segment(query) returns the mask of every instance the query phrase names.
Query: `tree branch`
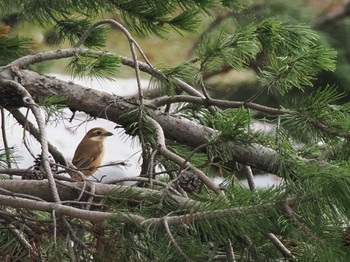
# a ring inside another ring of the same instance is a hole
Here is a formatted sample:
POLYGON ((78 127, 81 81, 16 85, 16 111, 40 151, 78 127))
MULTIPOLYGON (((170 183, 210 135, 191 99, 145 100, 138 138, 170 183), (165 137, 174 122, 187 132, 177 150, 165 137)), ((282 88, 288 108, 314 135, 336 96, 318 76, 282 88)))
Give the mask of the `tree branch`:
POLYGON ((207 176, 200 170, 189 163, 184 159, 171 151, 166 147, 164 133, 162 128, 157 121, 156 121, 150 117, 147 117, 148 121, 152 124, 155 130, 156 134, 157 144, 156 146, 160 154, 162 155, 169 160, 179 165, 189 169, 193 172, 198 175, 198 176, 205 185, 216 193, 220 195, 224 195, 222 191, 218 185, 217 185, 207 176))
MULTIPOLYGON (((104 197, 109 196, 111 197, 118 194, 123 195, 128 192, 133 195, 133 199, 137 201, 146 200, 157 204, 162 195, 160 191, 144 188, 105 184, 92 182, 95 186, 95 192, 94 196, 95 200, 99 201, 104 197)), ((24 193, 44 200, 52 203, 53 199, 49 188, 48 181, 44 180, 3 180, 0 184, 0 188, 11 192, 12 193, 24 193)), ((62 201, 75 200, 79 195, 83 186, 84 182, 75 182, 59 181, 57 184, 57 188, 62 201)), ((170 197, 177 203, 179 208, 188 207, 196 208, 202 203, 186 198, 177 195, 171 194, 170 197)), ((89 191, 84 191, 80 201, 86 201, 91 194, 89 191)), ((0 194, 11 195, 11 194, 0 190, 0 194)))
POLYGON ((39 142, 41 146, 42 150, 41 156, 43 169, 44 169, 49 182, 51 191, 55 202, 59 203, 60 199, 58 193, 51 169, 49 161, 48 147, 48 143, 46 133, 45 122, 38 106, 34 101, 31 96, 29 92, 19 83, 12 80, 8 80, 0 79, 0 84, 10 86, 15 88, 21 93, 23 102, 30 108, 37 122, 39 129, 40 137, 39 142))
MULTIPOLYGON (((50 77, 47 77, 28 70, 19 70, 17 73, 20 82, 31 94, 36 101, 48 96, 58 95, 66 98, 66 106, 75 111, 83 111, 93 117, 104 118, 119 124, 123 125, 120 116, 136 107, 135 102, 133 98, 127 98, 115 96, 96 90, 85 88, 82 86, 70 83, 50 77)), ((167 114, 163 114, 160 110, 156 110, 149 106, 148 112, 161 126, 167 139, 169 139, 194 147, 207 143, 207 137, 211 138, 217 136, 217 131, 199 124, 187 119, 167 114)), ((275 161, 276 151, 272 149, 256 144, 249 146, 242 146, 236 145, 234 149, 235 156, 235 161, 272 173, 276 173, 279 167, 275 161)), ((10 90, 11 97, 7 97, 8 93, 6 87, 0 87, 0 106, 6 100, 17 99, 10 90)), ((4 72, 0 72, 0 76, 11 79, 9 75, 4 72)))
POLYGON ((210 105, 219 107, 224 108, 242 108, 240 107, 252 109, 257 111, 273 115, 282 115, 290 113, 286 110, 275 108, 265 106, 250 102, 232 101, 216 99, 211 98, 209 99, 199 97, 184 95, 178 95, 176 96, 170 96, 172 97, 165 96, 156 98, 150 101, 155 107, 159 107, 165 105, 173 103, 186 102, 195 104, 208 106, 210 105))

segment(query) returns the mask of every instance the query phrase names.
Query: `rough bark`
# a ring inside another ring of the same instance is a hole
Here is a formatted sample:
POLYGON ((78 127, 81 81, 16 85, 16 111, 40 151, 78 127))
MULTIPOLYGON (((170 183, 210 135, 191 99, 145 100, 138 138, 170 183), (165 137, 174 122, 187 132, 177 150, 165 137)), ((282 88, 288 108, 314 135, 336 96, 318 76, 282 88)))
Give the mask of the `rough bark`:
MULTIPOLYGON (((0 183, 0 195, 4 195, 15 196, 17 194, 26 194, 26 195, 42 199, 43 201, 52 202, 53 200, 47 180, 2 180, 0 183)), ((141 201, 146 200, 150 202, 158 203, 160 198, 164 197, 160 191, 144 188, 125 186, 104 184, 100 183, 88 182, 89 183, 93 183, 95 188, 94 200, 98 201, 107 196, 125 195, 126 191, 131 193, 133 198, 129 200, 141 201)), ((56 185, 61 201, 73 201, 78 198, 84 187, 82 182, 72 182, 62 181, 56 185)), ((173 200, 178 203, 179 207, 189 206, 194 207, 200 203, 190 199, 174 195, 171 195, 173 200)), ((90 195, 87 188, 82 195, 80 201, 87 201, 90 195)))
MULTIPOLYGON (((9 80, 15 80, 25 87, 32 96, 36 102, 50 96, 59 96, 65 98, 67 107, 74 111, 83 111, 93 117, 104 118, 121 125, 126 125, 122 122, 121 115, 138 106, 137 99, 117 96, 54 78, 39 74, 29 70, 14 70, 2 70, 0 77, 9 80)), ((212 137, 217 135, 216 131, 184 118, 163 113, 162 111, 157 109, 151 102, 145 101, 147 111, 162 127, 167 138, 192 147, 196 147, 206 143, 208 137, 212 137)), ((258 168, 267 172, 276 173, 277 167, 274 161, 276 152, 272 149, 258 145, 254 145, 247 147, 237 145, 234 149, 236 161, 245 164, 258 168)), ((11 87, 0 85, 0 105, 6 108, 23 106, 22 97, 11 87)))

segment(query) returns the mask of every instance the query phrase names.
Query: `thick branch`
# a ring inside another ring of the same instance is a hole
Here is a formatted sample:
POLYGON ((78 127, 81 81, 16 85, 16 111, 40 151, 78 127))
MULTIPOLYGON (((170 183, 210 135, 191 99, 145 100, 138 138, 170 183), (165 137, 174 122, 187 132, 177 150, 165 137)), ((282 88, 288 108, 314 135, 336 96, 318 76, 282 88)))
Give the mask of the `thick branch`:
MULTIPOLYGON (((104 118, 119 124, 123 125, 120 116, 137 106, 137 101, 133 98, 127 98, 116 96, 100 91, 87 88, 50 77, 38 74, 32 71, 24 70, 19 70, 17 73, 20 82, 29 92, 36 101, 49 96, 58 96, 65 97, 67 106, 72 110, 83 111, 93 117, 104 118)), ((148 110, 149 114, 159 123, 163 130, 166 138, 195 147, 207 143, 207 137, 211 138, 218 135, 216 131, 184 118, 173 116, 168 114, 164 114, 159 110, 155 110, 152 106, 148 110)), ((268 172, 274 173, 278 170, 278 166, 274 161, 276 153, 275 150, 258 145, 249 146, 235 146, 234 150, 235 154, 235 160, 237 161, 268 172)), ((4 86, 0 86, 0 104, 7 99, 16 99, 13 93, 4 86), (9 93, 11 97, 5 95, 9 93)), ((11 79, 11 76, 3 72, 0 76, 11 79)))
MULTIPOLYGON (((146 228, 150 226, 160 226, 164 225, 164 217, 150 218, 147 219, 139 215, 132 215, 134 214, 120 212, 116 213, 84 210, 72 207, 61 205, 63 204, 48 202, 42 202, 19 197, 0 195, 0 205, 2 205, 19 208, 24 208, 32 210, 38 210, 48 212, 54 211, 57 215, 63 215, 82 219, 86 220, 99 222, 111 219, 117 222, 136 224, 146 228)), ((243 216, 260 213, 265 211, 268 209, 279 209, 281 206, 281 201, 247 207, 234 207, 210 211, 196 212, 175 216, 166 216, 167 220, 169 226, 184 224, 201 221, 224 218, 231 218, 238 215, 243 215, 243 216)), ((302 201, 306 201, 306 199, 296 198, 289 198, 282 202, 289 206, 294 206, 302 201)), ((20 182, 28 184, 32 184, 32 182, 46 182, 44 181, 3 181, 5 182, 15 182, 13 185, 20 182)), ((96 194, 98 190, 98 185, 102 184, 96 184, 96 194)), ((132 194, 137 197, 141 195, 132 194)), ((118 191, 118 186, 114 188, 118 191)), ((104 188, 109 185, 103 185, 104 188)), ((156 199, 159 201, 160 197, 156 199)), ((3 187, 3 182, 1 184, 3 187)), ((144 189, 139 189, 143 191, 144 189)), ((182 197, 177 197, 178 199, 182 197)))
MULTIPOLYGON (((47 180, 3 180, 0 184, 0 189, 5 189, 2 191, 0 190, 0 194, 7 194, 6 191, 9 191, 13 193, 24 193, 44 200, 50 202, 54 201, 50 192, 49 186, 47 180)), ((125 195, 126 192, 130 192, 134 200, 139 201, 145 200, 158 203, 163 194, 160 191, 143 188, 111 185, 108 184, 94 183, 95 189, 95 200, 98 201, 107 196, 112 194, 115 195, 125 195)), ((60 181, 57 185, 57 190, 62 201, 74 200, 78 197, 83 186, 83 182, 76 183, 72 182, 60 181)), ((171 194, 171 198, 178 203, 178 207, 197 207, 200 203, 190 199, 171 194)), ((82 196, 80 200, 82 201, 86 201, 90 195, 87 190, 82 196)))
POLYGON ((62 205, 58 203, 53 203, 41 202, 22 198, 0 195, 0 205, 2 205, 19 208, 25 208, 31 210, 37 210, 52 213, 53 210, 57 215, 61 215, 73 217, 91 221, 100 222, 103 220, 112 219, 115 221, 123 223, 141 223, 145 219, 142 217, 137 215, 133 215, 129 213, 117 213, 94 211, 89 211, 67 206, 62 205))

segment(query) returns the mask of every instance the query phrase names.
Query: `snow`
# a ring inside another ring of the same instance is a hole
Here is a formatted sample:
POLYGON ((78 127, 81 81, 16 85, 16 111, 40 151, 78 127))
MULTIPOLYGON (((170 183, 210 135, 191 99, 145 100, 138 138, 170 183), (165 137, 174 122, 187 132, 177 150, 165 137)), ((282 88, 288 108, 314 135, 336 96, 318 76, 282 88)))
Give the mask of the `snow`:
MULTIPOLYGON (((48 123, 47 128, 47 136, 49 141, 65 156, 68 161, 72 159, 75 149, 88 130, 94 127, 102 127, 113 133, 113 136, 106 138, 105 143, 106 150, 103 164, 108 164, 111 162, 128 160, 129 166, 125 167, 112 166, 100 168, 94 175, 97 179, 102 177, 100 176, 107 175, 104 181, 125 176, 134 176, 139 175, 140 169, 140 160, 141 150, 137 141, 133 140, 123 132, 121 128, 115 129, 116 124, 110 121, 102 119, 87 121, 88 116, 81 112, 76 112, 75 118, 71 123, 67 120, 62 120, 48 123)), ((118 79, 114 81, 94 79, 72 79, 67 75, 49 74, 61 80, 69 81, 91 88, 110 93, 123 96, 129 96, 136 95, 137 91, 137 84, 135 79, 118 79)), ((15 155, 17 164, 19 168, 27 168, 33 165, 33 158, 26 148, 23 142, 23 129, 13 118, 9 113, 6 118, 6 128, 7 138, 9 146, 17 149, 15 155)), ((41 150, 38 142, 26 132, 25 138, 34 156, 40 154, 41 150)), ((64 118, 69 119, 73 113, 67 109, 64 112, 64 118)), ((141 84, 144 89, 148 87, 148 80, 142 80, 141 84)), ((29 118, 32 123, 36 123, 33 116, 30 113, 29 118)), ((4 148, 2 138, 0 144, 0 148, 4 148)), ((26 109, 21 109, 22 114, 26 114, 26 109)))

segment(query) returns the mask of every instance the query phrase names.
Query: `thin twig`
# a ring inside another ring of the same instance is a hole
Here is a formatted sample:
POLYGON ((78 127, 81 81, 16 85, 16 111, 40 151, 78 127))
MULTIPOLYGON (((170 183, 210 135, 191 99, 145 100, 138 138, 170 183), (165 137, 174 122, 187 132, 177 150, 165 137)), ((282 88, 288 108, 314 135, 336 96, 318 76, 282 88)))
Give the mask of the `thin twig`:
POLYGON ((0 107, 1 117, 1 126, 2 138, 5 151, 6 163, 8 168, 11 168, 10 149, 8 145, 6 131, 5 119, 5 115, 4 108, 0 107))
POLYGON ((267 236, 267 237, 272 243, 279 251, 284 257, 292 260, 296 260, 296 257, 292 254, 290 250, 288 250, 282 242, 272 233, 268 233, 267 236))
POLYGON ((33 248, 20 231, 13 226, 14 225, 6 225, 6 227, 18 241, 24 249, 26 249, 29 254, 33 254, 34 250, 33 248))
POLYGON ((78 243, 84 248, 88 250, 88 246, 79 238, 77 236, 74 231, 72 227, 69 223, 66 218, 63 218, 63 221, 68 230, 74 241, 78 243))
MULTIPOLYGON (((24 117, 25 119, 23 127, 22 141, 23 141, 25 147, 29 153, 32 157, 34 159, 36 158, 35 154, 33 152, 28 143, 28 138, 27 140, 26 132, 28 129, 28 122, 29 122, 28 118, 30 110, 31 109, 27 108, 26 113, 24 117)), ((38 130, 38 137, 37 141, 40 142, 40 133, 38 130)))
POLYGON ((226 258, 228 262, 234 262, 236 261, 234 252, 231 240, 227 240, 229 241, 225 244, 226 256, 226 258))
POLYGON ((319 242, 319 243, 326 244, 325 240, 324 240, 319 237, 306 226, 305 224, 298 220, 294 212, 288 202, 282 202, 281 208, 284 213, 288 218, 292 220, 293 223, 297 226, 309 237, 319 242))
POLYGON ((209 100, 203 97, 183 95, 178 95, 174 96, 168 96, 158 97, 152 100, 151 100, 149 104, 153 104, 155 107, 159 107, 165 105, 173 103, 177 103, 186 102, 206 106, 211 105, 222 108, 248 108, 260 112, 272 115, 285 115, 291 112, 287 111, 289 110, 276 108, 266 106, 251 102, 233 101, 224 100, 211 98, 209 100))
POLYGON ((143 51, 137 43, 132 37, 127 29, 121 24, 115 20, 111 19, 106 19, 97 22, 91 25, 84 33, 78 41, 74 46, 74 48, 78 48, 79 47, 84 43, 86 39, 91 33, 94 29, 101 25, 106 24, 111 24, 111 25, 116 27, 124 33, 127 37, 129 41, 134 43, 140 53, 142 57, 148 65, 149 66, 153 68, 153 66, 152 65, 143 51))
POLYGON ((57 224, 55 210, 52 210, 52 216, 53 222, 54 232, 53 236, 54 234, 54 244, 56 247, 57 243, 57 224))
POLYGON ((154 161, 155 155, 156 155, 158 151, 156 147, 151 154, 150 157, 148 165, 148 177, 151 188, 153 185, 153 179, 154 165, 154 161))
MULTIPOLYGON (((100 222, 104 220, 111 219, 115 220, 116 222, 140 225, 147 227, 151 225, 161 225, 163 217, 151 218, 147 219, 139 215, 121 212, 114 213, 110 212, 92 211, 84 210, 55 203, 41 202, 18 197, 6 196, 0 194, 0 205, 12 207, 27 208, 33 210, 38 210, 47 212, 51 212, 54 208, 56 211, 56 215, 64 215, 87 220, 100 222)), ((290 206, 296 205, 303 201, 310 201, 310 198, 294 197, 296 198, 289 198, 283 201, 277 201, 266 204, 261 204, 245 207, 228 208, 211 211, 195 212, 185 214, 176 216, 167 216, 169 225, 173 225, 186 224, 201 221, 223 218, 232 218, 235 216, 245 216, 253 214, 257 214, 264 212, 268 209, 276 210, 281 208, 281 204, 285 202, 290 206)), ((189 199, 185 199, 177 196, 172 196, 174 200, 178 201, 179 206, 185 205, 195 208, 198 204, 198 202, 189 199)), ((142 189, 141 193, 146 189, 142 189)))
MULTIPOLYGON (((105 184, 114 184, 122 182, 131 181, 148 182, 149 182, 149 178, 145 177, 123 177, 121 178, 115 179, 105 182, 105 184)), ((163 187, 167 187, 168 183, 165 183, 155 179, 152 180, 152 181, 154 185, 158 185, 163 187)), ((180 196, 181 194, 174 189, 175 188, 170 188, 170 190, 172 193, 180 196)))
POLYGON ((72 241, 70 237, 70 233, 68 231, 66 239, 66 244, 68 252, 69 257, 71 262, 75 262, 77 261, 75 256, 73 248, 71 243, 72 241))
POLYGON ((85 206, 85 210, 90 210, 92 203, 92 202, 94 198, 96 187, 95 189, 95 184, 93 183, 89 183, 88 187, 89 185, 89 188, 90 194, 87 201, 89 203, 85 206))
POLYGON ((194 261, 190 259, 177 242, 175 238, 174 238, 172 234, 166 217, 164 217, 163 222, 164 222, 164 226, 170 240, 178 251, 183 257, 186 261, 190 262, 194 261))
POLYGON ((135 40, 133 38, 128 30, 120 23, 112 19, 106 19, 97 22, 90 26, 83 35, 78 41, 74 47, 77 48, 81 46, 84 42, 90 33, 97 27, 104 24, 109 24, 118 29, 121 30, 128 40, 133 61, 134 65, 136 79, 137 83, 139 99, 139 114, 138 118, 139 128, 139 137, 143 151, 146 152, 146 148, 143 131, 143 123, 142 121, 143 117, 144 101, 144 97, 141 84, 140 70, 139 66, 139 62, 137 58, 137 54, 135 48, 135 44, 142 56, 150 67, 153 68, 153 67, 148 60, 146 56, 135 40))
MULTIPOLYGON (((160 154, 164 156, 166 158, 170 160, 179 165, 182 165, 185 161, 183 158, 176 154, 172 152, 166 147, 164 133, 162 128, 157 121, 150 117, 147 117, 147 120, 151 123, 155 130, 157 142, 157 146, 160 154)), ((199 169, 188 163, 187 163, 183 166, 187 167, 193 172, 197 174, 201 180, 205 185, 216 193, 224 196, 224 194, 219 186, 217 185, 199 169)))
POLYGON ((29 108, 30 108, 37 122, 39 129, 40 137, 39 141, 41 145, 42 151, 41 155, 42 159, 42 165, 45 171, 47 178, 49 182, 52 194, 55 200, 59 204, 60 200, 55 182, 50 166, 48 146, 48 143, 46 134, 45 121, 38 106, 33 99, 28 91, 20 84, 14 81, 10 80, 4 80, 0 80, 0 81, 7 85, 10 85, 16 88, 22 95, 24 104, 29 108))
POLYGON ((254 176, 250 166, 244 166, 243 169, 243 171, 247 179, 248 185, 250 190, 252 191, 256 191, 256 188, 254 180, 254 176))
MULTIPOLYGON (((39 130, 35 127, 35 125, 30 122, 18 109, 10 109, 9 111, 20 125, 26 130, 28 130, 31 135, 38 141, 40 141, 40 134, 39 130)), ((56 147, 54 147, 49 141, 48 143, 49 151, 55 160, 57 162, 65 166, 67 166, 67 162, 64 157, 62 153, 58 151, 56 147)))
MULTIPOLYGON (((28 55, 20 58, 3 67, 0 67, 0 71, 7 69, 13 66, 16 66, 20 68, 26 68, 31 65, 37 63, 50 60, 54 60, 71 57, 80 54, 110 55, 112 56, 119 57, 124 65, 134 68, 136 67, 134 60, 128 57, 118 56, 114 53, 96 50, 92 50, 84 48, 71 48, 69 49, 64 49, 48 51, 32 55, 28 55)), ((174 79, 177 83, 177 86, 182 90, 191 95, 199 97, 205 98, 203 94, 187 83, 180 79, 175 77, 174 79)), ((140 70, 158 78, 163 78, 164 74, 159 70, 154 67, 148 63, 144 63, 138 60, 138 65, 140 70)), ((139 50, 141 54, 143 53, 139 50)))

